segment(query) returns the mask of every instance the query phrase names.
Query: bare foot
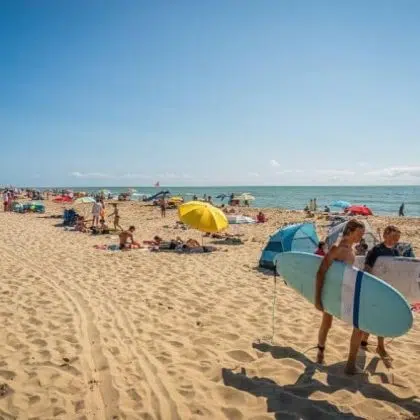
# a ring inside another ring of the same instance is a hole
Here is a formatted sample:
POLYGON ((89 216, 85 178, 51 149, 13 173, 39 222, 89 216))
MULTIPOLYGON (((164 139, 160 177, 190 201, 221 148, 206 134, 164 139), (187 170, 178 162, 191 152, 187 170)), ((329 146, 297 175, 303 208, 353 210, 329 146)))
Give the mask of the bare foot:
POLYGON ((345 368, 345 372, 347 375, 351 375, 362 374, 365 372, 356 365, 351 364, 347 364, 345 368))

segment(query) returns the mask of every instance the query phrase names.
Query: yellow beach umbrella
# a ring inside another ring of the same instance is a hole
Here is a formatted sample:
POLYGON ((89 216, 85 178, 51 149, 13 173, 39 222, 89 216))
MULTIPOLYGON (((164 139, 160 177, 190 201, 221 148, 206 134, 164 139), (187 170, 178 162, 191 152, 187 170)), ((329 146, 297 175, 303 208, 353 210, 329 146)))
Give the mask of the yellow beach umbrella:
POLYGON ((203 232, 214 233, 218 232, 228 227, 228 221, 225 215, 222 211, 208 203, 205 203, 196 201, 192 201, 178 206, 178 213, 181 221, 186 224, 194 228, 203 232))

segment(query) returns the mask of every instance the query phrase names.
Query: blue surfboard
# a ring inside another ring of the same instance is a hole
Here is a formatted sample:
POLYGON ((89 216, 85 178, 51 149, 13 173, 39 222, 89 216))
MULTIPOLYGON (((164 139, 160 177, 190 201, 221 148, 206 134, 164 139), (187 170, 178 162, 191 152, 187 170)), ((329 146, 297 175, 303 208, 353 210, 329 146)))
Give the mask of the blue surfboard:
MULTIPOLYGON (((408 303, 401 293, 383 281, 376 277, 344 263, 335 261, 327 271, 322 292, 322 304, 326 312, 366 332, 385 337, 396 337, 405 334, 413 326, 413 315, 408 303)), ((314 303, 315 293, 316 274, 323 258, 313 254, 298 252, 286 252, 278 255, 275 260, 277 272, 284 278, 287 284, 312 303, 314 303)))

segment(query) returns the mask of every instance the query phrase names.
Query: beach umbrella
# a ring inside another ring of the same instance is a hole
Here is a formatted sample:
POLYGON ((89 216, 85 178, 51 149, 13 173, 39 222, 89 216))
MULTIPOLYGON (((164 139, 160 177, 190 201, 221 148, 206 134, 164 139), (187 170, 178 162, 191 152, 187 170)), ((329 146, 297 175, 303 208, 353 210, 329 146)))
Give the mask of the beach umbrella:
POLYGON ((255 200, 255 197, 253 196, 249 193, 244 193, 240 195, 241 196, 235 197, 239 200, 244 201, 251 201, 255 200))
POLYGON ((361 215, 366 216, 373 215, 371 209, 365 206, 361 206, 353 205, 347 209, 348 211, 348 213, 355 215, 361 215))
POLYGON ((336 200, 330 204, 331 207, 335 207, 345 209, 351 207, 351 203, 348 202, 343 200, 336 200))
POLYGON ((228 227, 228 221, 224 213, 219 209, 208 203, 193 201, 181 205, 178 209, 179 218, 184 223, 198 230, 209 233, 216 233, 228 227))
POLYGON ((86 196, 84 196, 76 199, 73 204, 77 205, 78 204, 87 204, 91 203, 91 204, 96 202, 96 200, 94 198, 86 196))

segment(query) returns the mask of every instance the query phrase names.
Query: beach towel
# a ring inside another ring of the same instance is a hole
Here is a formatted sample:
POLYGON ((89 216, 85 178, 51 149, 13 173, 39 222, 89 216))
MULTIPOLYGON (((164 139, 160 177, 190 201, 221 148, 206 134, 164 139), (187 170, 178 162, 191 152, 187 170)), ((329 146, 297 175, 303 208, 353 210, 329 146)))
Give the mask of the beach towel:
MULTIPOLYGON (((108 244, 104 244, 102 245, 94 245, 94 248, 99 250, 112 251, 121 251, 121 250, 118 244, 114 244, 106 245, 108 244)), ((149 248, 137 247, 133 247, 131 248, 127 248, 127 251, 131 250, 142 251, 150 251, 150 249, 149 248)))

